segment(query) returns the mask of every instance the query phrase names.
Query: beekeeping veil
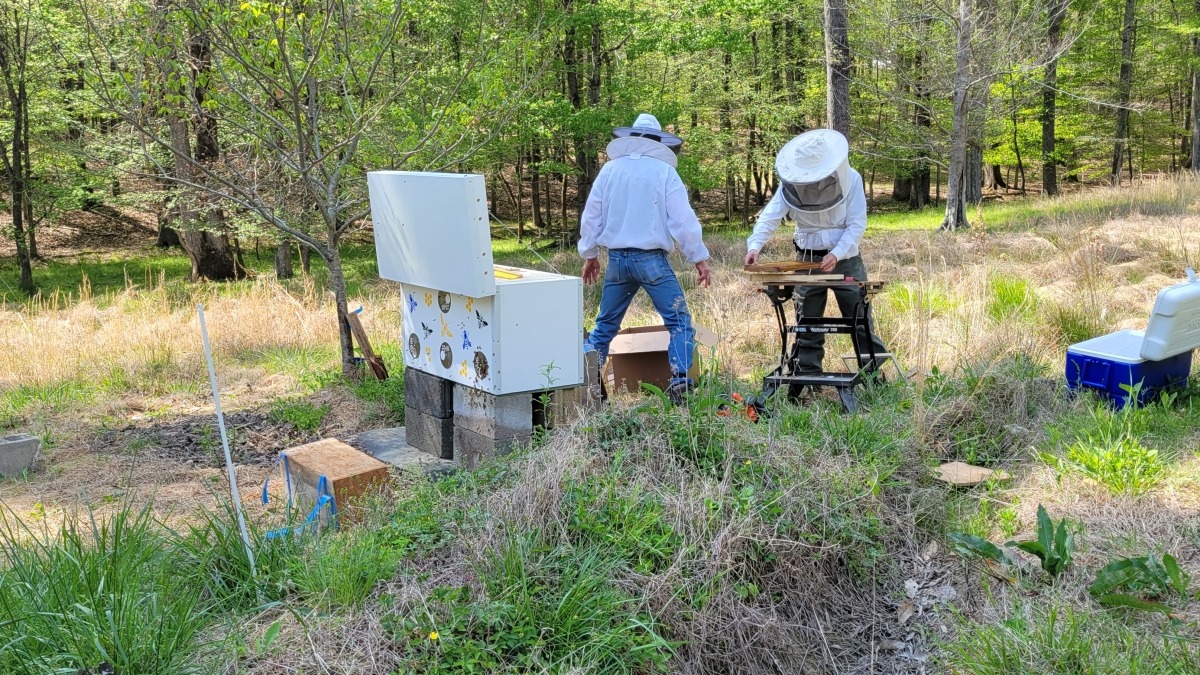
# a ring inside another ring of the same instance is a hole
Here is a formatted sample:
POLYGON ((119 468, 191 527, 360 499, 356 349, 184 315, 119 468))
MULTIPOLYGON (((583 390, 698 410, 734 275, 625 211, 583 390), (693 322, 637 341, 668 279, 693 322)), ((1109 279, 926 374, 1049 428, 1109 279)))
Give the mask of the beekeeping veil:
POLYGON ((809 212, 822 212, 834 208, 844 201, 849 179, 848 141, 841 133, 830 129, 817 129, 802 134, 789 141, 777 155, 775 166, 784 202, 793 210, 809 212))
POLYGON ((663 131, 659 122, 652 114, 639 114, 632 127, 620 127, 613 130, 614 139, 607 146, 606 153, 611 160, 618 157, 638 154, 655 158, 665 162, 673 167, 677 166, 677 156, 682 145, 682 140, 673 134, 663 131))

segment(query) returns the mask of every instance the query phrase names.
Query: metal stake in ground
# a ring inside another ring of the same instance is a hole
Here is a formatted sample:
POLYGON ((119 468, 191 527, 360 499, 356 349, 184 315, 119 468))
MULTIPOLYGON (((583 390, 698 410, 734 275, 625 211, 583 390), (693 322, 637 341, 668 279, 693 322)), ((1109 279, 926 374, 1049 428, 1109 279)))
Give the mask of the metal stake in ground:
POLYGON ((241 537, 244 543, 250 566, 252 578, 257 578, 254 554, 245 524, 235 472, 219 397, 217 381, 213 359, 205 321, 204 312, 202 304, 198 304, 198 314, 202 338, 210 381, 229 480, 232 499, 238 522, 241 537))

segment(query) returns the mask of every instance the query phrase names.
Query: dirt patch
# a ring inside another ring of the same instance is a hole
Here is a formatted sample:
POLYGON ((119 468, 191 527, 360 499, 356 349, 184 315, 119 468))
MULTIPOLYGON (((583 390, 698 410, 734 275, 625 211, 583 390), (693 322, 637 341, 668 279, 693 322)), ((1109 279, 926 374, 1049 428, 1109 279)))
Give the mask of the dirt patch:
MULTIPOLYGON (((139 210, 102 205, 90 210, 72 212, 64 215, 53 223, 37 228, 36 233, 39 253, 44 257, 55 260, 71 259, 76 257, 142 250, 153 246, 157 239, 158 231, 154 214, 139 210)), ((15 257, 16 249, 10 236, 0 240, 0 258, 15 257)), ((6 215, 0 218, 0 226, 11 223, 10 217, 6 215)))
MULTIPOLYGON (((214 416, 192 416, 174 420, 132 424, 119 429, 103 431, 96 438, 93 451, 104 454, 136 454, 140 456, 172 461, 188 466, 213 468, 222 466, 224 461, 219 429, 214 416)), ((284 449, 318 439, 320 434, 297 430, 292 424, 273 421, 265 411, 248 410, 227 414, 225 420, 234 462, 243 465, 270 465, 284 449)))

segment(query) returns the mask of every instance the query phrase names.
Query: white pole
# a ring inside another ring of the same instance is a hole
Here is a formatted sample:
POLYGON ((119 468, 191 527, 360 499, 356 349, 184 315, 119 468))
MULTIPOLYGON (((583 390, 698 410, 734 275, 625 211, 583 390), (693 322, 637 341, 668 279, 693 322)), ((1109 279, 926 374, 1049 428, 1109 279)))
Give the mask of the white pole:
POLYGON ((235 472, 219 397, 217 381, 211 349, 206 327, 204 312, 202 304, 198 304, 198 313, 203 343, 221 438, 234 506, 238 521, 241 537, 244 543, 250 566, 252 578, 256 578, 255 558, 244 520, 235 472))

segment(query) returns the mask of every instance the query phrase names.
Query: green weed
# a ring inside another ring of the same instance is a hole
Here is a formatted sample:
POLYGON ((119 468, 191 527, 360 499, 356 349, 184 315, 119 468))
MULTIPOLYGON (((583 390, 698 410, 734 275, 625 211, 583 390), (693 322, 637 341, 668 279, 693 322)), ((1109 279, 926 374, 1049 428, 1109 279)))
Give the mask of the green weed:
POLYGON ((304 398, 277 398, 272 404, 269 415, 271 419, 277 422, 290 424, 298 430, 312 432, 317 431, 332 407, 328 404, 316 405, 304 398))
POLYGON ((203 586, 181 572, 168 535, 155 524, 147 508, 134 513, 125 507, 109 518, 99 519, 92 515, 68 520, 60 533, 35 532, 15 523, 11 513, 0 517, 0 647, 0 672, 47 674, 89 669, 107 661, 117 672, 170 675, 203 672, 203 656, 211 646, 204 634, 212 619, 213 609, 203 594, 203 586))
POLYGON ((340 532, 329 531, 317 536, 311 546, 300 555, 292 558, 290 576, 299 592, 306 598, 337 607, 359 607, 378 583, 393 576, 400 556, 399 551, 389 544, 387 538, 364 528, 355 528, 340 532))
POLYGON ((1148 611, 1161 612, 1178 621, 1171 607, 1157 600, 1172 598, 1179 600, 1185 606, 1195 596, 1190 587, 1190 575, 1182 569, 1172 555, 1164 554, 1160 560, 1152 554, 1146 556, 1120 559, 1109 564, 1099 571, 1095 580, 1087 589, 1102 605, 1148 611))
POLYGON ((1039 504, 1037 518, 1037 540, 1018 542, 1009 541, 1006 545, 1015 547, 1022 551, 1037 556, 1041 562, 1042 569, 1052 576, 1058 576, 1072 564, 1074 549, 1074 533, 1069 530, 1065 517, 1056 525, 1049 517, 1044 507, 1039 504))
POLYGON ((405 648, 408 671, 433 673, 546 671, 562 672, 575 668, 587 668, 606 673, 644 673, 661 671, 673 652, 671 646, 658 634, 653 619, 639 611, 633 598, 611 584, 611 563, 593 547, 543 548, 536 533, 514 537, 484 562, 477 574, 483 585, 482 594, 467 587, 442 587, 435 590, 425 604, 425 613, 408 616, 390 626, 405 648))
POLYGON ((1029 282, 1022 278, 998 274, 989 278, 988 286, 987 311, 990 317, 998 321, 1011 318, 1026 319, 1034 315, 1038 307, 1039 302, 1036 293, 1029 282))

